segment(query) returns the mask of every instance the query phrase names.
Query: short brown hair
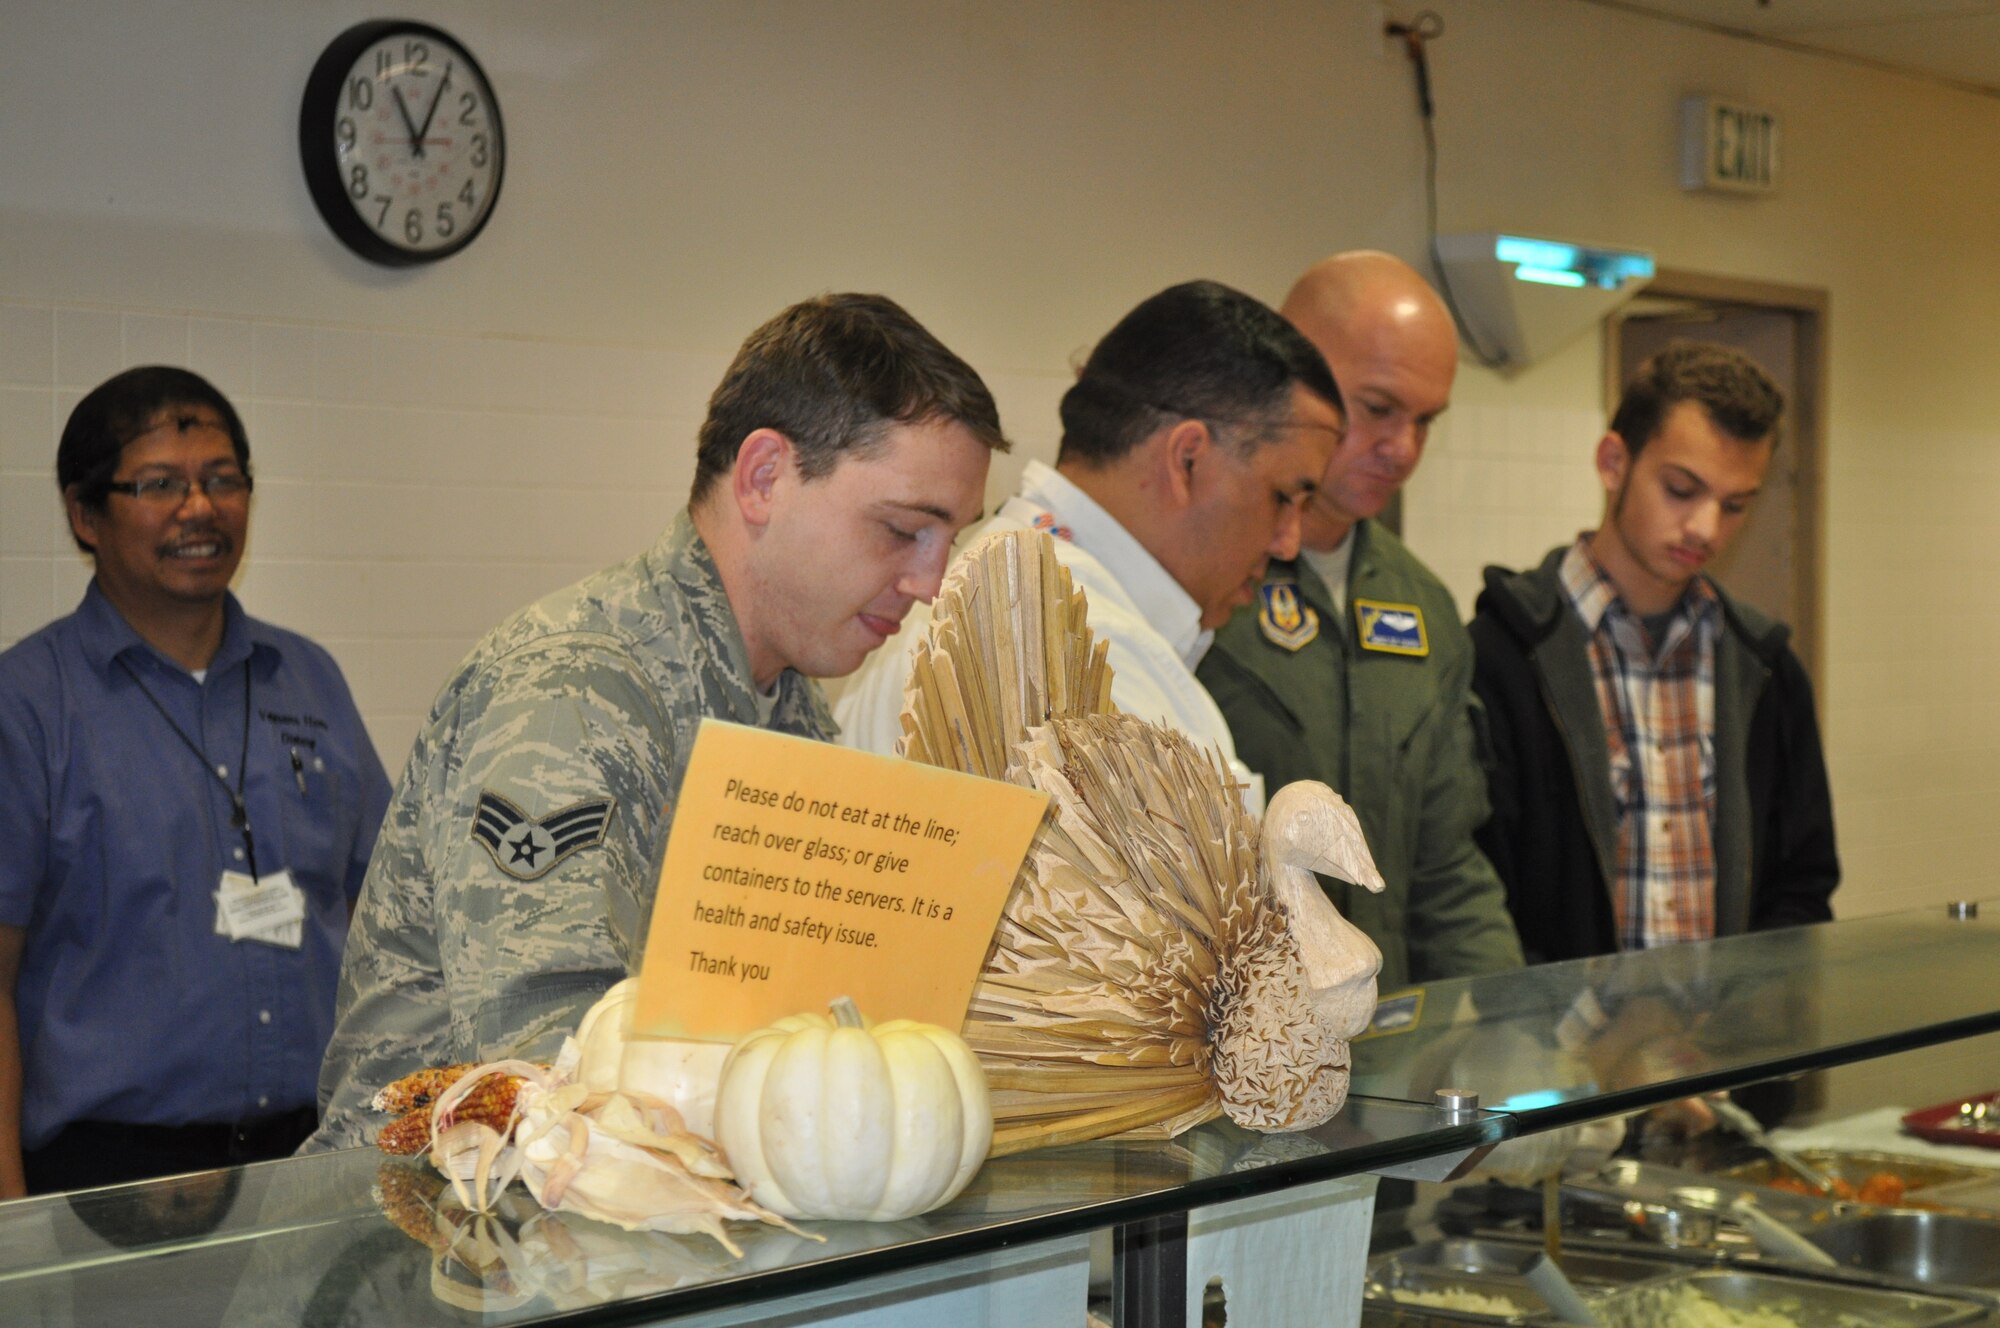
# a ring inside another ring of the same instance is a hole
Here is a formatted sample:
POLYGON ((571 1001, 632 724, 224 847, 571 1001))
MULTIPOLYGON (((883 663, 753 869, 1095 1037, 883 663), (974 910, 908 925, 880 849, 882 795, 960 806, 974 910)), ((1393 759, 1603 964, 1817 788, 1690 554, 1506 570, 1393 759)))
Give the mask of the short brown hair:
POLYGON ((893 301, 877 294, 828 294, 791 306, 750 334, 713 394, 699 435, 696 473, 690 501, 699 501, 734 464, 744 438, 762 427, 777 431, 792 443, 801 477, 810 481, 828 474, 844 454, 869 452, 893 425, 940 421, 961 424, 992 451, 1008 451, 994 400, 978 374, 893 301))
POLYGON ((1718 429, 1741 442, 1758 443, 1774 438, 1784 407, 1783 394, 1769 376, 1748 355, 1720 344, 1677 339, 1643 362, 1627 385, 1609 427, 1623 439, 1629 454, 1634 456, 1658 434, 1671 408, 1684 401, 1698 402, 1718 429))

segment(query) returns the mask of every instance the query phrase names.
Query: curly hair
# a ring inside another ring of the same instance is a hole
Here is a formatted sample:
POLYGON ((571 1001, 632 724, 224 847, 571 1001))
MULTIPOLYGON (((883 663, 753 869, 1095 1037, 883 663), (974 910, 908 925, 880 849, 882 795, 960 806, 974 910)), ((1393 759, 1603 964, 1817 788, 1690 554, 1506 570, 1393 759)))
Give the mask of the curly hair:
POLYGON ((1717 428, 1736 440, 1752 443, 1774 440, 1784 406, 1783 394, 1772 380, 1747 354, 1716 343, 1676 340, 1643 362, 1626 386, 1610 425, 1634 456, 1658 434, 1671 408, 1684 401, 1698 402, 1717 428))

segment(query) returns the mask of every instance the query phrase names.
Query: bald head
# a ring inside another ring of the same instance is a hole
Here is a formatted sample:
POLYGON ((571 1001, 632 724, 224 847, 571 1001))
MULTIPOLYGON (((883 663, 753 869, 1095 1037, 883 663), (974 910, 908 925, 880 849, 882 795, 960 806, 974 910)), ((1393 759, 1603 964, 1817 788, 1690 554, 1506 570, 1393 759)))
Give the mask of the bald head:
POLYGON ((1348 429, 1307 515, 1304 546, 1324 550, 1338 543, 1355 521, 1377 515, 1412 474, 1420 458, 1430 423, 1448 404, 1457 362, 1457 338, 1450 312, 1422 276, 1402 260, 1380 251, 1349 251, 1318 262, 1297 280, 1280 311, 1318 347, 1332 370, 1347 405, 1348 429))

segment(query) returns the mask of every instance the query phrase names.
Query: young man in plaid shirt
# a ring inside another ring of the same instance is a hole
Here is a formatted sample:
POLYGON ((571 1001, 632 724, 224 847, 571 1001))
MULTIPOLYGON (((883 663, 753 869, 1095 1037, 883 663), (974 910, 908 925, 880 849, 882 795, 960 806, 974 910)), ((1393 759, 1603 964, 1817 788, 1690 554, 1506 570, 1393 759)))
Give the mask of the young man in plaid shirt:
POLYGON ((1829 789, 1809 680, 1788 642, 1790 629, 1725 594, 1702 570, 1739 532, 1774 452, 1783 396, 1753 361, 1725 347, 1677 341, 1639 368, 1595 453, 1607 497, 1601 525, 1522 574, 1490 567, 1470 630, 1477 653, 1474 687, 1490 718, 1489 777, 1493 814, 1479 841, 1506 883, 1509 904, 1530 963, 1566 959, 1827 919, 1838 875, 1829 789))

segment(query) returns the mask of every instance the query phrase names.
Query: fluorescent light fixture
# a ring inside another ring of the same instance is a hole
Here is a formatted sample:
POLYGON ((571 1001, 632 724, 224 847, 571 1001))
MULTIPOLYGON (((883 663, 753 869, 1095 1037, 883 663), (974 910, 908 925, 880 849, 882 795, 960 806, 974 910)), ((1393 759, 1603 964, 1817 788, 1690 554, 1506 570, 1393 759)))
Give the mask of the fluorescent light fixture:
POLYGON ((1437 255, 1442 275, 1450 288, 1465 337, 1508 372, 1516 372, 1581 334, 1634 295, 1657 274, 1653 257, 1649 252, 1497 232, 1438 236, 1437 255))
POLYGON ((1516 279, 1568 286, 1594 285, 1602 289, 1616 289, 1628 278, 1651 280, 1656 272, 1652 257, 1647 253, 1587 247, 1560 242, 1501 234, 1495 236, 1493 253, 1498 262, 1516 264, 1516 279))
POLYGON ((1513 275, 1517 280, 1528 281, 1557 286, 1580 287, 1585 284, 1585 277, 1579 272, 1523 264, 1516 267, 1513 275))

